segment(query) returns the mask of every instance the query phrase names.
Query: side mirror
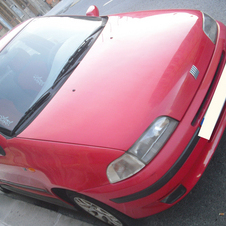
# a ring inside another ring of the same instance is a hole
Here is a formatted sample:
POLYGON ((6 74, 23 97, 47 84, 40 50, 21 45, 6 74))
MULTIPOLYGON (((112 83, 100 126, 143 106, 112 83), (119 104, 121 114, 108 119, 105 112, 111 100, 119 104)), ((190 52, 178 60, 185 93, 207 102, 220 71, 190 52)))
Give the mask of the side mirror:
POLYGON ((99 17, 99 12, 98 8, 94 5, 91 5, 86 12, 86 16, 92 16, 99 17))

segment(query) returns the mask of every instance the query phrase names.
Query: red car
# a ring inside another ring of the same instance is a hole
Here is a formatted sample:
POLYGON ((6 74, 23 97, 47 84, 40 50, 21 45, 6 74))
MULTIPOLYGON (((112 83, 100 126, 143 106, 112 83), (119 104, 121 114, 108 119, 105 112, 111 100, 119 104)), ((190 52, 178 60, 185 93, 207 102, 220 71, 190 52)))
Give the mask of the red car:
POLYGON ((199 11, 180 10, 143 11, 100 17, 97 8, 93 6, 88 10, 87 16, 60 16, 35 18, 21 24, 0 40, 0 155, 0 184, 3 190, 11 190, 38 197, 59 199, 83 209, 99 219, 115 226, 130 224, 131 218, 139 219, 167 209, 182 199, 195 185, 207 166, 224 131, 226 122, 224 101, 226 96, 224 89, 226 74, 225 64, 226 38, 226 28, 221 22, 217 22, 209 16, 199 11))

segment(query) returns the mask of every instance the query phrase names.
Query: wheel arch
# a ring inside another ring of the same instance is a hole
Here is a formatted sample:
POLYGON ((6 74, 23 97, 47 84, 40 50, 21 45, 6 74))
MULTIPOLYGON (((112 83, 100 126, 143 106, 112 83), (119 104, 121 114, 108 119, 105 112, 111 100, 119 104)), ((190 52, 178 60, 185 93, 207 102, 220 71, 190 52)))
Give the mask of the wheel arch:
POLYGON ((67 191, 71 191, 70 190, 59 188, 52 188, 51 190, 53 194, 62 200, 74 206, 73 203, 69 197, 68 198, 67 191))
MULTIPOLYGON (((135 219, 129 217, 115 209, 93 198, 77 192, 68 189, 56 188, 52 188, 52 190, 53 194, 62 200, 75 207, 75 209, 79 209, 82 210, 82 208, 73 202, 70 196, 77 195, 75 196, 81 197, 98 205, 102 207, 106 210, 114 215, 116 214, 118 218, 122 221, 124 226, 128 226, 129 225, 131 226, 139 220, 135 219)), ((137 225, 136 223, 135 225, 137 225)))

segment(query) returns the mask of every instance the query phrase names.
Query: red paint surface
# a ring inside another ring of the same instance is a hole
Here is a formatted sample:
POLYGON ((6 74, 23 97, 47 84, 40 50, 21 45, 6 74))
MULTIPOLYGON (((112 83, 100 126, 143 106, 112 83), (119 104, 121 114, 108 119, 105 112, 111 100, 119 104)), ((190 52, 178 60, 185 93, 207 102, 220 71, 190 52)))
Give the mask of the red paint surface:
POLYGON ((156 192, 144 198, 118 205, 109 200, 138 192, 150 186, 162 177, 172 166, 183 152, 200 123, 207 107, 207 105, 194 127, 191 123, 201 104, 211 83, 225 45, 226 30, 224 25, 219 22, 219 31, 216 46, 209 40, 202 30, 202 14, 197 11, 171 11, 144 12, 125 14, 112 16, 101 34, 83 60, 51 101, 28 127, 15 138, 7 139, 0 135, 0 143, 6 152, 6 157, 0 157, 0 179, 19 184, 44 189, 51 193, 51 188, 62 188, 77 191, 99 200, 134 218, 144 217, 161 211, 172 206, 159 202, 180 184, 185 185, 188 193, 198 180, 205 169, 223 133, 226 123, 224 110, 210 143, 202 138, 181 169, 169 182, 156 192), (107 166, 132 146, 153 120, 162 115, 167 115, 178 120, 179 124, 174 133, 160 152, 142 171, 127 180, 114 184, 109 184, 106 174, 107 166), (193 64, 201 71, 196 81, 189 72, 193 64), (24 170, 28 168, 34 168, 35 172, 24 170))

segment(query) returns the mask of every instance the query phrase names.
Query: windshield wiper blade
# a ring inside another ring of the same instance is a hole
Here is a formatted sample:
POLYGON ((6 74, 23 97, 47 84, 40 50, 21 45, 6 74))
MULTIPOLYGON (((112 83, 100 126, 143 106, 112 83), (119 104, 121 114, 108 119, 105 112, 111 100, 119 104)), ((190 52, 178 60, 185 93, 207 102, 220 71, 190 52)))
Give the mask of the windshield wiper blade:
POLYGON ((48 90, 27 110, 17 124, 12 131, 11 134, 12 135, 19 129, 22 124, 28 120, 26 119, 29 119, 34 112, 46 102, 49 98, 51 94, 52 93, 48 90))
POLYGON ((102 25, 100 26, 90 34, 87 38, 88 40, 91 36, 92 37, 100 31, 106 26, 104 25, 102 25))
POLYGON ((88 48, 90 43, 93 39, 93 37, 88 37, 87 39, 83 41, 83 42, 79 47, 72 55, 68 60, 67 62, 63 68, 54 82, 52 88, 54 88, 62 78, 66 76, 73 70, 77 67, 80 62, 79 59, 85 51, 88 48))
POLYGON ((98 34, 104 27, 105 26, 100 26, 90 35, 86 38, 78 48, 72 55, 68 60, 67 62, 61 71, 53 84, 52 88, 54 88, 62 78, 66 77, 69 73, 77 67, 80 62, 79 57, 80 59, 90 45, 91 41, 96 38, 98 34))

